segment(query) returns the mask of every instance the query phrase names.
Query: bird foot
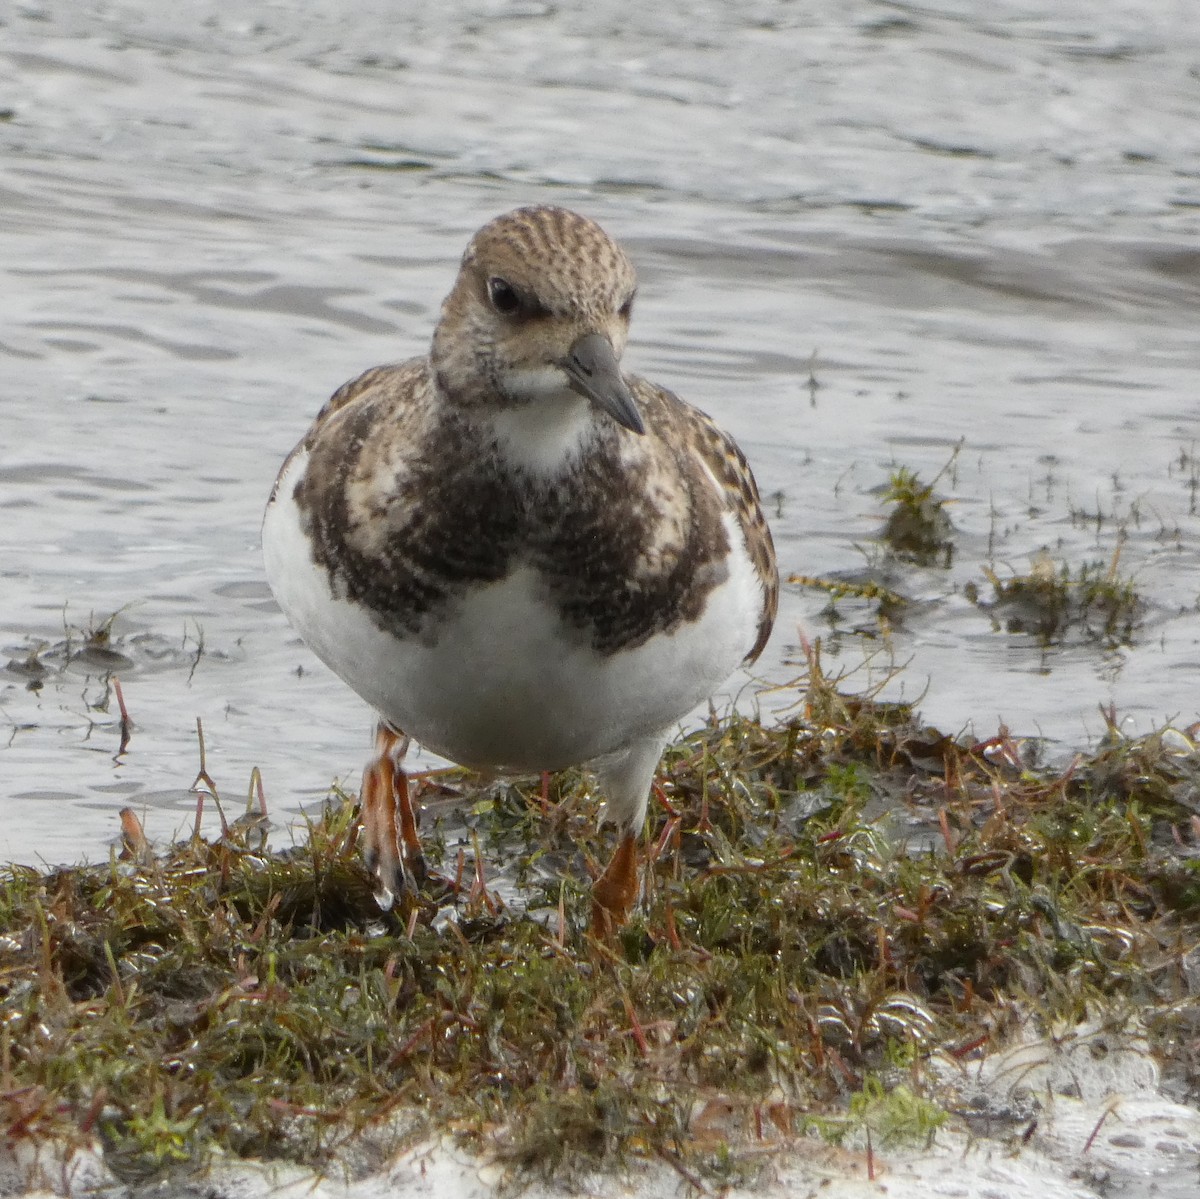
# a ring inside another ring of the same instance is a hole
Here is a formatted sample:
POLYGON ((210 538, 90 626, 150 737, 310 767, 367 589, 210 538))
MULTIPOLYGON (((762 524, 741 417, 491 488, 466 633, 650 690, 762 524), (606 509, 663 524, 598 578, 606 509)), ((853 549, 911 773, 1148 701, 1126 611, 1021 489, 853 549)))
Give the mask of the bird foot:
POLYGON ((376 755, 365 767, 360 798, 364 863, 377 884, 374 896, 382 911, 390 910, 398 897, 414 901, 428 874, 417 832, 416 811, 412 803, 403 763, 410 739, 381 721, 376 730, 376 755))
POLYGON ((593 885, 593 905, 591 931, 597 938, 608 939, 627 919, 638 898, 639 886, 636 841, 633 832, 624 835, 607 867, 593 885))

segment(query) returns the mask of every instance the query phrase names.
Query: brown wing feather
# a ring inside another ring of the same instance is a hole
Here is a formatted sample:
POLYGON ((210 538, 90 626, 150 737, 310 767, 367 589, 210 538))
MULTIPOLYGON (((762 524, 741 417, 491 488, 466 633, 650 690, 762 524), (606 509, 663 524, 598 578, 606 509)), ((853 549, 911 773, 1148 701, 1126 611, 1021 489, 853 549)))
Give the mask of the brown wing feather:
POLYGON ((745 661, 750 664, 759 657, 771 633, 778 608, 779 577, 773 541, 761 505, 758 488, 749 464, 734 440, 709 417, 668 391, 640 379, 632 379, 639 402, 643 407, 668 413, 671 423, 677 422, 675 436, 686 439, 720 484, 729 506, 736 515, 743 532, 751 559, 762 582, 764 596, 756 640, 745 661))
POLYGON ((752 561, 763 585, 764 597, 756 642, 745 660, 749 664, 757 659, 767 643, 777 614, 779 579, 773 540, 762 508, 757 484, 746 458, 734 440, 701 411, 688 407, 688 420, 694 434, 693 445, 720 483, 743 531, 752 561))
POLYGON ((371 368, 339 387, 321 409, 309 430, 303 444, 310 446, 327 420, 334 414, 359 397, 378 386, 386 383, 393 386, 394 394, 403 395, 409 386, 409 374, 421 375, 426 371, 425 359, 412 359, 405 362, 383 365, 371 368))
POLYGON ((292 461, 298 453, 311 449, 333 415, 355 400, 380 386, 391 386, 397 396, 423 394, 412 383, 411 376, 424 374, 426 366, 424 359, 413 359, 405 362, 374 367, 339 387, 323 405, 304 436, 288 455, 278 472, 268 503, 275 501, 280 481, 287 472, 292 461))

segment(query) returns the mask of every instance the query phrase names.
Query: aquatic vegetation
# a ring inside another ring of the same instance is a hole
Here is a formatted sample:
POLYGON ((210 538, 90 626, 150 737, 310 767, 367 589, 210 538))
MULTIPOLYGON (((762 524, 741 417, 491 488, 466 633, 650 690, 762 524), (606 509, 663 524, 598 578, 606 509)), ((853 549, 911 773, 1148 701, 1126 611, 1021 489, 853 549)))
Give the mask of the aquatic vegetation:
POLYGON ((1132 580, 1119 574, 1120 545, 1108 562, 1085 562, 1074 571, 1065 562, 1058 567, 1044 551, 1034 556, 1029 572, 1002 579, 989 566, 982 569, 994 592, 990 603, 980 599, 977 588, 970 589, 967 597, 994 616, 1010 632, 1035 634, 1045 645, 1057 641, 1073 630, 1112 646, 1130 643, 1146 607, 1132 580))
POLYGON ((954 552, 954 528, 945 509, 948 501, 935 493, 936 483, 955 466, 960 445, 930 484, 923 483, 917 474, 904 466, 895 468, 882 492, 889 511, 877 538, 886 550, 884 565, 872 562, 863 578, 823 578, 793 573, 786 579, 791 584, 823 592, 829 596, 828 616, 836 621, 838 599, 864 600, 873 603, 880 622, 886 628, 901 621, 912 601, 896 584, 896 563, 949 568, 954 552))
MULTIPOLYGON (((266 850, 256 820, 223 821, 220 833, 154 849, 130 816, 125 853, 104 864, 46 871, 14 866, 0 874, 0 1130, 7 1139, 103 1145, 107 1164, 126 1180, 199 1169, 216 1152, 313 1164, 369 1161, 437 1126, 518 1171, 564 1172, 651 1156, 671 1162, 686 1177, 749 1177, 763 1149, 802 1134, 907 1141, 929 1139, 950 1119, 931 1060, 966 1060, 1004 1045, 1024 1020, 1043 1026, 1134 1009, 1180 1094, 1200 1095, 1190 980, 1200 931, 1196 806, 1200 768, 1194 728, 1126 741, 1110 713, 1110 734, 1095 754, 1059 771, 1031 769, 1023 747, 1004 734, 980 744, 955 740, 922 725, 911 708, 842 694, 821 672, 816 651, 793 717, 774 727, 737 715, 714 720, 667 751, 645 852, 651 861, 644 908, 611 943, 588 935, 588 865, 604 859, 586 775, 485 785, 456 770, 413 779, 433 828, 426 842, 435 877, 416 906, 381 914, 358 856, 355 805, 339 794, 291 848, 266 850)), ((216 796, 204 763, 198 783, 216 796)))
POLYGON ((879 615, 889 621, 900 617, 909 602, 905 596, 875 580, 859 582, 846 579, 827 579, 793 573, 786 578, 789 584, 824 592, 829 596, 831 613, 837 600, 845 598, 875 602, 879 615))
POLYGON ((892 554, 901 559, 925 566, 936 565, 948 567, 952 561, 954 546, 954 528, 945 509, 946 500, 935 493, 935 485, 955 459, 953 455, 951 460, 930 484, 923 483, 917 474, 902 466, 893 471, 884 494, 884 500, 890 507, 880 538, 892 554))

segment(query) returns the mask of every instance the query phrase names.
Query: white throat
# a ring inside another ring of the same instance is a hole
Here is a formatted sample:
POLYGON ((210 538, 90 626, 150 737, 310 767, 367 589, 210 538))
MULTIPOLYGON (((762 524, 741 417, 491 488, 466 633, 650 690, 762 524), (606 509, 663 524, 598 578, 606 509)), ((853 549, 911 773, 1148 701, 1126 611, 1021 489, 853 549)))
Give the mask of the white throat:
POLYGON ((531 397, 525 402, 489 413, 487 420, 500 452, 511 466, 541 478, 550 478, 562 473, 579 458, 595 432, 597 415, 590 401, 563 386, 561 373, 557 373, 557 387, 532 387, 520 389, 531 397))

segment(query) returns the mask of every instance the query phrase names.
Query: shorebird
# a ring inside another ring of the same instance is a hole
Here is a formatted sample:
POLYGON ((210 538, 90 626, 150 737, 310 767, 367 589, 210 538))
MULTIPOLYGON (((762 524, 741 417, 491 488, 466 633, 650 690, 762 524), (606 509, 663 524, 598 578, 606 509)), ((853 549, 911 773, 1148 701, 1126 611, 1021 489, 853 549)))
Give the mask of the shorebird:
POLYGON ((626 919, 639 894, 637 843, 661 749, 678 722, 765 647, 776 612, 779 575, 752 471, 734 441, 707 416, 659 385, 621 371, 637 283, 628 256, 594 221, 559 207, 519 208, 484 225, 470 241, 424 357, 369 370, 337 390, 282 466, 267 506, 262 533, 267 577, 280 606, 309 648, 379 713, 375 755, 365 769, 361 796, 364 852, 383 906, 423 878, 424 865, 402 762, 410 737, 455 763, 491 772, 553 771, 584 763, 594 768, 619 839, 609 864, 593 885, 593 929, 603 935, 626 919))

